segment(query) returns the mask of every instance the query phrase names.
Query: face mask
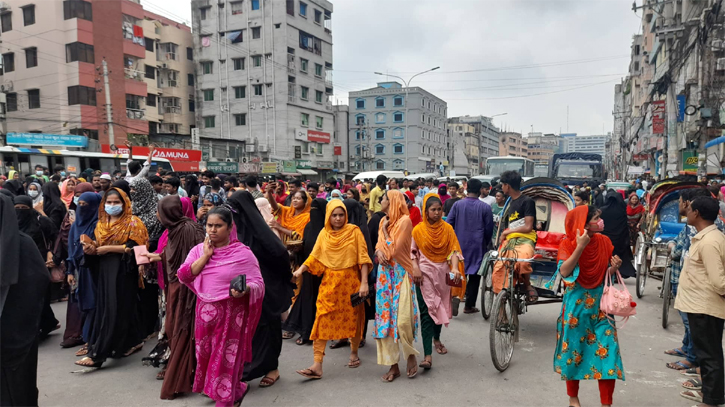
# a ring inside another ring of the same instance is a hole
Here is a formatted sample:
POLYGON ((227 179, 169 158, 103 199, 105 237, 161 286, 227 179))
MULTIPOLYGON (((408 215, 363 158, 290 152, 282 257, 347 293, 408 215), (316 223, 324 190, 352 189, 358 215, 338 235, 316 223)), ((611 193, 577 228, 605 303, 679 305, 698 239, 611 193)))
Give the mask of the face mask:
POLYGON ((77 207, 79 203, 79 197, 74 197, 73 200, 74 203, 77 207))
POLYGON ((31 196, 29 197, 34 198, 38 196, 39 192, 35 190, 31 190, 29 191, 28 192, 28 196, 31 196))
POLYGON ((43 171, 41 170, 37 171, 36 170, 36 174, 37 176, 41 176, 43 175, 43 171))
POLYGON ((63 177, 67 176, 66 175, 66 172, 63 171, 59 174, 63 177))
POLYGON ((106 213, 111 216, 116 216, 120 215, 123 209, 121 205, 115 206, 117 205, 113 205, 105 204, 104 207, 106 213))
POLYGON ((590 230, 594 232, 599 232, 603 231, 604 227, 604 222, 601 218, 595 223, 590 222, 590 230))

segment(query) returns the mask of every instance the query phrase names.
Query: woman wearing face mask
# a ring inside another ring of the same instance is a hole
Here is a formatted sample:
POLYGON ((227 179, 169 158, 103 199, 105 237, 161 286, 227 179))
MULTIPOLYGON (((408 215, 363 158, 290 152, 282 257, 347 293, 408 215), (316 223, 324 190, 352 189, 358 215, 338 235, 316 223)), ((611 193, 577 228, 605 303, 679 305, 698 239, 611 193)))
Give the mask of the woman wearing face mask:
POLYGON ((599 212, 594 206, 580 206, 568 213, 565 220, 566 237, 560 243, 558 255, 558 271, 563 279, 565 287, 561 314, 557 322, 557 342, 554 360, 554 369, 566 383, 570 406, 580 406, 578 394, 580 380, 598 380, 601 404, 605 406, 611 405, 615 379, 624 380, 624 368, 621 359, 616 327, 611 324, 606 314, 600 310, 600 300, 603 292, 604 280, 609 266, 614 272, 622 264, 618 256, 611 257, 614 248, 609 238, 599 233, 605 228, 599 212))
POLYGON ((69 178, 62 182, 60 190, 61 192, 61 199, 67 207, 68 209, 73 201, 75 187, 76 185, 76 180, 69 178))
POLYGON ((67 207, 61 199, 61 193, 57 184, 53 182, 47 182, 42 186, 43 202, 43 211, 53 222, 57 230, 60 230, 62 223, 67 211, 67 207))
POLYGON ((133 246, 148 244, 148 234, 146 228, 140 219, 132 214, 132 204, 125 192, 118 188, 111 188, 105 195, 100 204, 98 221, 94 232, 95 240, 92 244, 82 243, 85 255, 99 255, 99 275, 97 286, 96 308, 93 323, 94 329, 88 343, 88 356, 75 363, 79 365, 89 367, 100 367, 108 357, 128 356, 142 348, 143 342, 137 322, 137 299, 139 287, 145 267, 137 265, 133 253, 133 246))
POLYGON ((31 182, 27 188, 27 194, 33 201, 33 209, 44 215, 43 208, 43 195, 41 191, 42 186, 36 182, 31 182))

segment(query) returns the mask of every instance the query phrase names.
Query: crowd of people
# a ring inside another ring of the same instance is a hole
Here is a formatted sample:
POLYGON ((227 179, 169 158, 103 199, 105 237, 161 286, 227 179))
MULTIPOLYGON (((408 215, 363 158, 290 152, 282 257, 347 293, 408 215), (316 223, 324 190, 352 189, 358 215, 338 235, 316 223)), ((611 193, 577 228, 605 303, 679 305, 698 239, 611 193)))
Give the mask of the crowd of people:
MULTIPOLYGON (((522 177, 514 171, 503 172, 495 187, 474 178, 462 183, 395 179, 306 181, 259 180, 254 174, 242 178, 208 171, 182 177, 172 172, 150 173, 150 159, 144 163, 128 160, 126 173, 103 173, 89 169, 77 175, 58 167, 51 176, 42 168, 24 177, 12 170, 0 186, 0 231, 2 370, 2 405, 37 405, 37 343, 61 327, 50 306, 52 300, 68 298, 62 347, 76 349, 77 364, 90 370, 105 366, 108 360, 138 353, 149 340, 155 344, 142 363, 159 368, 160 399, 173 399, 181 393, 203 393, 222 407, 240 403, 255 378, 264 389, 280 379, 279 359, 284 339, 311 346, 312 364, 295 372, 309 380, 322 379, 325 350, 350 346, 348 368, 361 366, 359 349, 365 346, 370 319, 379 364, 387 369, 380 379, 388 384, 404 374, 410 379, 433 367, 433 354, 446 355, 442 329, 460 312, 475 314, 482 272, 489 251, 514 252, 520 258, 533 258, 538 229, 534 200, 520 192, 522 177), (419 335, 424 348, 422 358, 414 343, 419 335)), ((562 312, 558 321, 554 369, 565 382, 570 405, 578 406, 579 380, 598 380, 602 405, 611 405, 615 380, 625 380, 616 327, 599 308, 607 271, 632 276, 631 228, 642 226, 641 195, 635 190, 627 201, 616 191, 592 192, 585 187, 573 192, 578 206, 566 214, 565 231, 556 262, 565 286, 562 312)), ((725 306, 725 236, 717 230, 718 201, 707 194, 683 195, 680 209, 692 228, 673 244, 673 256, 684 261, 677 269, 676 304, 687 327, 682 347, 667 352, 686 358, 670 366, 695 375, 684 395, 708 405, 723 404, 722 332, 725 306)), ((528 262, 515 266, 529 303, 538 301, 528 262)), ((507 285, 505 263, 497 261, 493 268, 494 293, 507 285)))

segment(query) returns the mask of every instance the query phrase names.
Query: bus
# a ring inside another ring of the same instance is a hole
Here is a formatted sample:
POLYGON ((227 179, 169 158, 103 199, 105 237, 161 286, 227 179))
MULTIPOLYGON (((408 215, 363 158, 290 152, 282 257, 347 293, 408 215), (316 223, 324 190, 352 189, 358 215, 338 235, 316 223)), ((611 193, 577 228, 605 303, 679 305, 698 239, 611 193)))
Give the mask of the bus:
POLYGON ((549 166, 547 162, 543 164, 537 163, 534 167, 534 177, 548 177, 549 166))
MULTIPOLYGON (((34 173, 34 166, 39 165, 47 167, 51 172, 55 165, 63 165, 68 172, 78 174, 87 168, 110 173, 118 169, 125 171, 128 156, 96 152, 40 149, 3 146, 0 150, 0 170, 2 174, 6 174, 11 170, 15 170, 22 174, 34 173)), ((150 172, 154 173, 161 169, 173 171, 173 167, 168 159, 153 157, 150 172)), ((132 159, 143 162, 149 157, 134 155, 132 159)))
POLYGON ((486 162, 485 175, 491 175, 500 176, 503 172, 511 170, 516 171, 523 177, 534 177, 534 162, 533 160, 521 157, 507 156, 501 157, 489 157, 486 162))
POLYGON ((595 186, 603 183, 606 179, 601 155, 588 153, 561 153, 552 155, 549 167, 549 177, 556 179, 570 187, 582 185, 585 181, 591 186, 595 186))

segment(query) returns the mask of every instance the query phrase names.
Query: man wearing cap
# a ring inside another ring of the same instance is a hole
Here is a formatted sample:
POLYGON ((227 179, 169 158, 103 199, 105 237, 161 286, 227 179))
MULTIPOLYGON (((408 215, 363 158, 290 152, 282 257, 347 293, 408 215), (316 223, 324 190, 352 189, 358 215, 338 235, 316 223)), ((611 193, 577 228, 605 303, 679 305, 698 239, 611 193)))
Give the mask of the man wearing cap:
POLYGON ((111 176, 107 173, 102 173, 104 174, 101 174, 99 182, 101 187, 101 191, 98 192, 100 193, 104 193, 109 190, 111 186, 112 180, 111 176))

